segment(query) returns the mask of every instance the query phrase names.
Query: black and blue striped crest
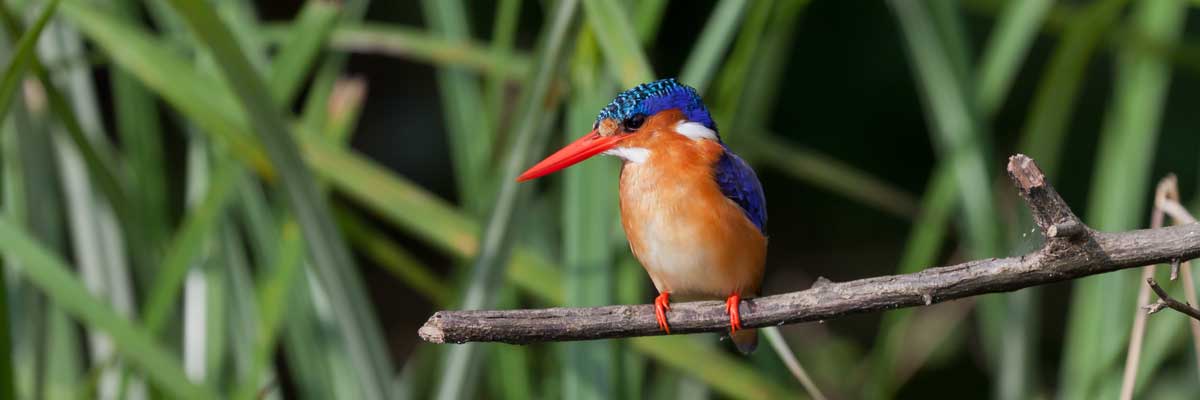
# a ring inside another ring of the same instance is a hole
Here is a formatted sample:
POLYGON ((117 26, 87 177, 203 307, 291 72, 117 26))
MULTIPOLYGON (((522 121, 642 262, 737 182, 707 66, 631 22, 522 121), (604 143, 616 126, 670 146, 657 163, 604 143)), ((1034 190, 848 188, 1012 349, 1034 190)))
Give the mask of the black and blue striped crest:
POLYGON ((597 118, 597 123, 604 119, 610 119, 621 121, 638 114, 645 116, 651 116, 661 111, 672 109, 679 109, 690 121, 700 123, 716 132, 716 125, 695 89, 680 83, 673 78, 668 78, 652 82, 642 84, 618 94, 599 114, 597 118))

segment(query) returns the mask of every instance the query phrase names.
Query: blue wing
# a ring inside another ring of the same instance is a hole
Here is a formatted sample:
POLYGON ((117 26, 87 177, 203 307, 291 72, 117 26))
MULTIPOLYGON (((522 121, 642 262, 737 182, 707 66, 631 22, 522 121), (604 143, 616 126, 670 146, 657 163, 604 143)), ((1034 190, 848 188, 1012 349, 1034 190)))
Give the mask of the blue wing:
POLYGON ((760 231, 765 237, 767 217, 766 203, 761 184, 752 168, 742 159, 733 153, 726 147, 724 153, 715 166, 715 178, 723 194, 739 205, 746 216, 760 231))

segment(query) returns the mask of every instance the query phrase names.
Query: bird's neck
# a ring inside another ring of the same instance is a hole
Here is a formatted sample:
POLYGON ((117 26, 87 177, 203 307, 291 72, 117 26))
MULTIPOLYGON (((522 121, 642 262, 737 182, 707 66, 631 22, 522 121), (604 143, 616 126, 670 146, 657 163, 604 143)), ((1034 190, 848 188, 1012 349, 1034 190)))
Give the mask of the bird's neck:
POLYGON ((681 198, 697 195, 701 192, 720 191, 714 180, 714 167, 725 150, 717 141, 682 138, 682 141, 665 145, 647 146, 645 156, 641 161, 626 160, 623 165, 621 176, 621 196, 623 200, 629 201, 648 196, 664 200, 663 196, 677 196, 681 198))

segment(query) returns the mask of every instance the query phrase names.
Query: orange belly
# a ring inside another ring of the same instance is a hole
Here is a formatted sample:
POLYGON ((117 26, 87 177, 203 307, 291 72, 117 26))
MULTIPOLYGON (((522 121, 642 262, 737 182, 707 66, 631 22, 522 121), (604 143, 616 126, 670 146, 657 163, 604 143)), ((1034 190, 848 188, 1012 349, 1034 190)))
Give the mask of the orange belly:
POLYGON ((743 213, 739 206, 724 196, 709 174, 703 171, 681 172, 677 170, 668 173, 662 168, 649 162, 640 164, 627 163, 622 170, 620 195, 622 223, 634 254, 649 274, 659 292, 670 292, 674 299, 721 299, 735 293, 748 298, 757 295, 762 281, 767 241, 760 231, 743 213))

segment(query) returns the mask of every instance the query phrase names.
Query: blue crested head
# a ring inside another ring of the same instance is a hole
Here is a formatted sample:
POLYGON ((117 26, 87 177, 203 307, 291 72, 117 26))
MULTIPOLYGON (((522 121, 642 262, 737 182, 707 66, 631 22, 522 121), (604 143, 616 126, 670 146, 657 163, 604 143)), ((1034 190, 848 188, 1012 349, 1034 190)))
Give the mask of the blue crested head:
POLYGON ((708 128, 717 131, 716 125, 696 90, 689 86, 681 84, 672 77, 642 84, 618 94, 599 114, 596 120, 597 124, 604 119, 612 119, 618 122, 637 115, 650 116, 662 111, 672 109, 679 109, 690 121, 702 124, 708 128))

